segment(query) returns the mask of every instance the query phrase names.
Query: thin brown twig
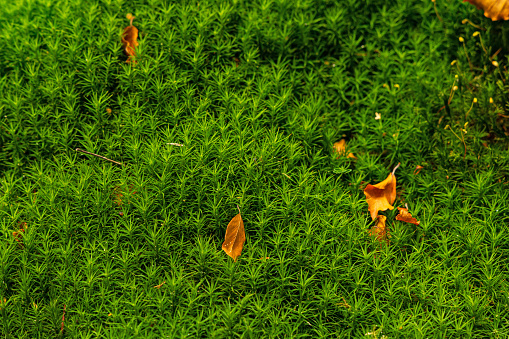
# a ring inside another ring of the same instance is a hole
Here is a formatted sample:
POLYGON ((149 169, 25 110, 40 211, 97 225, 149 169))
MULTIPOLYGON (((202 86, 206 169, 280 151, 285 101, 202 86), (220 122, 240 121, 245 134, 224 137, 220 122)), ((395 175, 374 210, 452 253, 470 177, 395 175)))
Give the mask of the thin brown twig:
POLYGON ((115 161, 100 155, 83 150, 79 148, 76 148, 76 152, 77 151, 87 154, 95 156, 100 158, 111 162, 119 165, 124 166, 122 163, 115 161))
POLYGON ((494 60, 492 59, 494 58, 501 52, 502 48, 500 48, 490 57, 490 61, 494 60))

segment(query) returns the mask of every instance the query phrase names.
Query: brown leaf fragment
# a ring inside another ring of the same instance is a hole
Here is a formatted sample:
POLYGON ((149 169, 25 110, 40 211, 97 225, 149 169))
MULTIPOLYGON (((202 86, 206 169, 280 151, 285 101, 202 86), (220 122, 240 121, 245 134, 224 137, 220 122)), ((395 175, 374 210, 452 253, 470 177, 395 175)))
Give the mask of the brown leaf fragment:
POLYGON ((369 232, 370 236, 375 236, 376 238, 379 242, 383 242, 385 241, 387 245, 389 244, 389 240, 390 236, 388 228, 386 225, 386 217, 382 215, 378 215, 376 225, 371 228, 369 232))
POLYGON ((418 221, 414 218, 413 218, 411 214, 409 213, 407 208, 404 208, 398 207, 399 213, 396 217, 396 221, 397 220, 418 225, 420 224, 420 221, 418 221))
POLYGON ((60 333, 62 333, 64 329, 65 316, 66 310, 66 306, 64 303, 63 312, 61 323, 61 328, 60 333))
POLYGON ((349 158, 356 159, 356 157, 352 154, 354 153, 349 153, 346 155, 346 140, 345 139, 341 139, 341 140, 335 143, 334 143, 333 147, 335 150, 339 155, 338 157, 345 156, 345 155, 349 158))
POLYGON ((244 225, 239 208, 239 213, 231 220, 227 227, 225 235, 225 240, 222 245, 222 249, 226 252, 226 254, 234 259, 234 262, 240 256, 245 240, 245 234, 244 225))
POLYGON ((18 225, 18 231, 14 231, 13 234, 14 239, 18 242, 19 245, 23 247, 23 235, 27 228, 27 223, 25 222, 19 222, 18 225))
POLYGON ((509 0, 463 0, 463 2, 468 2, 474 5, 479 9, 483 10, 485 16, 493 21, 502 20, 509 20, 509 0))
POLYGON ((130 25, 125 28, 122 35, 122 43, 125 51, 128 56, 127 63, 133 62, 135 64, 137 63, 133 59, 136 55, 135 49, 139 45, 137 41, 138 35, 138 30, 132 23, 135 17, 130 13, 126 15, 126 19, 130 20, 130 25))
POLYGON ((392 205, 396 198, 396 178, 394 174, 396 169, 400 166, 399 162, 398 164, 389 175, 385 180, 375 185, 368 184, 364 190, 364 194, 365 194, 372 220, 375 220, 377 216, 379 211, 392 210, 395 208, 392 205))
MULTIPOLYGON (((119 186, 115 186, 112 193, 112 197, 113 201, 117 206, 121 206, 123 203, 124 198, 125 200, 124 194, 126 193, 130 194, 125 198, 131 198, 137 193, 134 189, 134 185, 132 184, 128 184, 128 193, 127 191, 123 191, 121 187, 119 186)), ((128 203, 130 203, 130 199, 127 199, 128 203)))
POLYGON ((163 283, 153 286, 153 287, 159 289, 167 282, 165 281, 161 282, 163 283))
POLYGON ((419 174, 422 168, 424 168, 423 166, 417 165, 413 173, 413 175, 415 175, 419 174))

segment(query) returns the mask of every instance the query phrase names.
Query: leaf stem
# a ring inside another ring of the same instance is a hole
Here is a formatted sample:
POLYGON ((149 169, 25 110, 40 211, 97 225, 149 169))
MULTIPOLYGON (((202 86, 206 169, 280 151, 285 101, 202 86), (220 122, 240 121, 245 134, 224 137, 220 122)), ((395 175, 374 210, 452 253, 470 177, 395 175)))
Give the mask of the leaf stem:
POLYGON ((392 175, 395 175, 395 171, 397 170, 400 165, 400 161, 393 170, 392 173, 392 175))

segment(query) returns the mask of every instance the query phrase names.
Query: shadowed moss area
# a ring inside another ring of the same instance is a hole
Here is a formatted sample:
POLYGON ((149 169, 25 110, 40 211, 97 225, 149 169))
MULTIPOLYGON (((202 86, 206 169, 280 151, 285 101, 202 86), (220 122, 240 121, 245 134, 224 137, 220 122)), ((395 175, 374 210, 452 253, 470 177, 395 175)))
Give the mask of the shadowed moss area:
POLYGON ((119 1, 0 1, 0 272, 0 332, 4 338, 348 338, 501 338, 509 335, 508 257, 509 253, 509 141, 507 24, 486 19, 478 9, 460 1, 375 0, 361 1, 119 1), (383 211, 391 239, 387 246, 368 234, 373 224, 362 188, 383 181, 398 163, 395 207, 407 207, 419 225, 396 221, 397 209, 383 211), (221 248, 228 223, 237 214, 240 206, 247 239, 236 263, 221 248), (134 62, 128 62, 120 39, 132 12, 139 35, 134 62), (354 157, 339 156, 332 145, 343 139, 354 157), (76 148, 102 155, 123 165, 78 152, 76 148))

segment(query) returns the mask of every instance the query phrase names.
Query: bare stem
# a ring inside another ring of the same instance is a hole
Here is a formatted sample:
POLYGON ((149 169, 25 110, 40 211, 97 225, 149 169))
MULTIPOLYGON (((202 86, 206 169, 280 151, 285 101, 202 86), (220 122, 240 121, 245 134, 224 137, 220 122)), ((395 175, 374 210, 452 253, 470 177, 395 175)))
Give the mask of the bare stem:
POLYGON ((118 162, 115 161, 100 155, 83 150, 79 148, 78 148, 75 150, 86 154, 87 154, 95 156, 100 158, 111 162, 119 165, 124 166, 122 163, 118 162))

